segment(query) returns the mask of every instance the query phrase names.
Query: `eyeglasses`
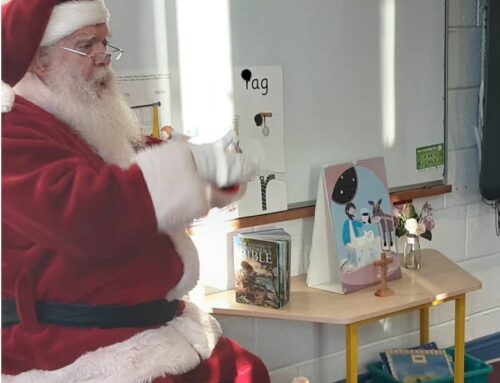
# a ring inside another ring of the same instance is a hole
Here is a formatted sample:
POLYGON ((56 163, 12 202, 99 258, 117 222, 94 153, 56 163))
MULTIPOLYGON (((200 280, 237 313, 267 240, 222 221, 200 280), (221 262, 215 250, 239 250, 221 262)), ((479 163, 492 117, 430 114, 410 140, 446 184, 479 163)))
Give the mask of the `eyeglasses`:
POLYGON ((83 56, 88 57, 92 59, 94 64, 96 64, 96 60, 99 60, 99 62, 107 62, 112 60, 117 61, 123 56, 124 50, 120 48, 114 46, 108 43, 106 46, 106 51, 93 54, 89 54, 73 49, 65 47, 60 47, 63 49, 70 52, 83 56), (107 50, 111 49, 111 51, 107 50))

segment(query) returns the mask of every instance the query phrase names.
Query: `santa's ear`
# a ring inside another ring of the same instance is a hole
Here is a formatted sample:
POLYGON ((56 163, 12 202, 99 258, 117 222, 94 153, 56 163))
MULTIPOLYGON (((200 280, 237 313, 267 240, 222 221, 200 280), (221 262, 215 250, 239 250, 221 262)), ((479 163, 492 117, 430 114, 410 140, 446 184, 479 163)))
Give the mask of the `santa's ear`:
POLYGON ((37 75, 41 79, 43 80, 47 73, 52 60, 52 47, 43 47, 38 49, 31 63, 29 71, 37 75))

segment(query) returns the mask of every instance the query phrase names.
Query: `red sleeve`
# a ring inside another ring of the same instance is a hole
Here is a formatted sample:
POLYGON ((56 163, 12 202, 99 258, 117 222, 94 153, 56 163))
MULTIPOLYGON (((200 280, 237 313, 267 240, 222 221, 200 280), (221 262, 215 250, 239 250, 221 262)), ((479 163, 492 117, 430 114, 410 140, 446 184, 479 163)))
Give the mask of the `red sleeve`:
POLYGON ((32 128, 4 124, 2 132, 2 177, 3 199, 2 219, 18 231, 38 244, 50 248, 59 249, 73 256, 119 256, 122 250, 137 246, 158 233, 154 209, 141 170, 135 165, 125 171, 114 165, 106 165, 86 147, 82 140, 69 133, 64 137, 64 131, 48 132, 39 126, 32 128))

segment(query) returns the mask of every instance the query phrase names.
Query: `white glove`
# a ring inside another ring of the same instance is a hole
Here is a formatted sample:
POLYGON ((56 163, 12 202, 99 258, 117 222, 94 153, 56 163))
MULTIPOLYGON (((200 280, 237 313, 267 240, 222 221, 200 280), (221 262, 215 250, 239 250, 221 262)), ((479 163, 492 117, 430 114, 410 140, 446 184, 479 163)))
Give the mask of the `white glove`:
POLYGON ((252 160, 247 157, 242 153, 235 153, 226 150, 236 138, 236 134, 232 130, 221 139, 211 144, 192 145, 191 149, 199 174, 208 182, 216 185, 221 188, 235 185, 235 184, 248 182, 257 174, 260 168, 261 159, 257 158, 252 160))

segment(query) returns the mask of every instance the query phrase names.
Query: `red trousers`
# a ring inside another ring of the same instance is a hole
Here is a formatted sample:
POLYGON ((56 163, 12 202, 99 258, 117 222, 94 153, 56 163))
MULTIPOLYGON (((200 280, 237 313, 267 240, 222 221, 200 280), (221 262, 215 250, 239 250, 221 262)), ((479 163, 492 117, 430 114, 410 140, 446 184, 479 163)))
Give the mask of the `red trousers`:
POLYGON ((230 339, 222 337, 219 341, 214 350, 212 356, 208 359, 202 362, 193 370, 182 375, 154 379, 154 383, 270 383, 270 378, 266 367, 262 361, 256 356, 247 351, 230 339))

